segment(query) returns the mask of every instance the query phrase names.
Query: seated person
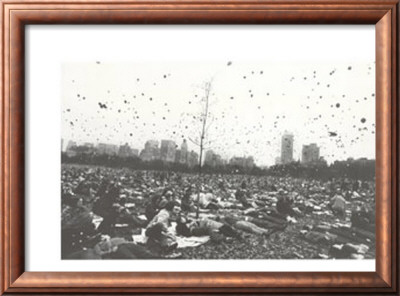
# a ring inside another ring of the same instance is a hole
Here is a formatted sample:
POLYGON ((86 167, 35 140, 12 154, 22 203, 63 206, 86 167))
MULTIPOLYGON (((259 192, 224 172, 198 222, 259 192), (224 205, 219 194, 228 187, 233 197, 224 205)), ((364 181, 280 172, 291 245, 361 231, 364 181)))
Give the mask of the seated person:
POLYGON ((148 221, 152 220, 154 217, 159 211, 162 208, 166 205, 167 201, 165 197, 164 197, 162 193, 156 193, 151 197, 150 201, 147 205, 145 211, 145 215, 148 221))
POLYGON ((188 188, 184 194, 181 200, 181 207, 182 211, 187 212, 192 212, 196 211, 196 207, 193 201, 192 196, 192 189, 190 188, 188 188))
POLYGON ((97 215, 102 217, 103 219, 98 227, 98 231, 104 234, 112 234, 113 230, 113 227, 116 222, 116 220, 120 213, 121 207, 118 201, 120 190, 118 183, 109 183, 106 190, 102 190, 102 194, 94 203, 93 208, 93 212, 97 215))
POLYGON ((240 201, 244 208, 248 208, 252 206, 247 200, 246 195, 246 191, 243 189, 237 189, 236 193, 235 191, 235 196, 236 200, 240 201))
POLYGON ((158 214, 151 220, 147 226, 145 235, 149 238, 148 243, 153 243, 161 247, 163 251, 168 252, 173 251, 177 246, 176 238, 172 233, 168 231, 171 222, 176 216, 180 210, 179 204, 175 202, 171 201, 166 204, 165 208, 160 210, 158 214))
POLYGON ((352 227, 356 227, 369 231, 373 232, 375 229, 375 217, 374 212, 369 209, 366 207, 359 207, 354 211, 352 212, 351 219, 352 227))
POLYGON ((337 216, 344 218, 345 216, 346 200, 339 194, 335 194, 337 195, 334 195, 330 202, 330 207, 333 213, 337 216))
POLYGON ((278 195, 278 200, 276 205, 276 209, 278 213, 284 216, 288 216, 288 215, 292 216, 296 216, 297 215, 295 211, 293 209, 293 203, 292 201, 285 191, 281 190, 279 190, 278 195))
POLYGON ((61 227, 62 242, 61 246, 62 250, 62 256, 63 258, 72 253, 80 251, 94 242, 97 242, 98 238, 98 233, 95 228, 92 214, 86 207, 82 205, 82 200, 77 198, 74 194, 70 196, 63 196, 62 213, 62 229, 61 227))

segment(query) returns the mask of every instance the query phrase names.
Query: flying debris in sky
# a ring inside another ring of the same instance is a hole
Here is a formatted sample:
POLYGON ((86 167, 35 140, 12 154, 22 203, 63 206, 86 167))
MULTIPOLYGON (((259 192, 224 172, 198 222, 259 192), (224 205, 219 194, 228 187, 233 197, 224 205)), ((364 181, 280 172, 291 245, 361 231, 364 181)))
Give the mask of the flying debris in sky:
POLYGON ((329 132, 329 136, 332 137, 336 137, 337 135, 337 133, 335 132, 329 132))
POLYGON ((201 105, 204 95, 199 86, 212 77, 214 82, 210 95, 209 123, 208 132, 214 140, 211 148, 225 159, 235 156, 252 155, 258 164, 271 165, 279 155, 281 137, 285 130, 294 133, 293 156, 301 158, 302 145, 316 142, 329 162, 335 160, 328 155, 334 154, 336 159, 344 159, 365 151, 358 146, 375 138, 370 129, 358 131, 359 126, 374 123, 374 100, 373 75, 367 76, 369 64, 360 66, 355 63, 349 66, 349 62, 325 65, 287 65, 283 72, 275 63, 247 63, 229 60, 221 63, 210 63, 209 70, 206 65, 169 63, 159 68, 132 63, 132 67, 121 67, 120 71, 103 72, 108 63, 99 68, 89 63, 90 68, 98 69, 90 75, 80 69, 67 72, 65 79, 68 93, 63 100, 63 137, 69 140, 73 136, 82 142, 105 143, 110 139, 110 143, 119 144, 128 142, 136 149, 143 149, 146 140, 173 140, 177 145, 181 140, 196 136, 196 127, 202 120, 201 105), (359 78, 371 82, 363 88, 353 88, 348 82, 359 78), (265 141, 272 150, 277 149, 277 155, 265 155, 265 141), (362 119, 357 116, 357 109, 363 111, 362 119), (337 147, 345 145, 345 150, 338 152, 337 147), (194 71, 186 71, 189 66, 194 71))
POLYGON ((102 109, 107 109, 107 105, 100 102, 98 102, 99 107, 102 109))

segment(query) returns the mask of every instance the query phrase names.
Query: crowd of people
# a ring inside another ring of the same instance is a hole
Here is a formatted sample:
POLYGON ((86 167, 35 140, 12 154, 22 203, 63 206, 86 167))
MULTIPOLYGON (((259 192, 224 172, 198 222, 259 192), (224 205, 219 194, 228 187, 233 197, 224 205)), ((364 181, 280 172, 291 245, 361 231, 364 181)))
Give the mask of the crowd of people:
POLYGON ((117 259, 182 258, 181 250, 187 246, 194 247, 201 243, 213 244, 232 243, 245 240, 249 236, 259 236, 268 241, 270 236, 285 232, 286 228, 293 223, 297 223, 306 217, 329 217, 329 221, 347 223, 369 233, 374 233, 375 182, 346 179, 315 180, 288 177, 236 175, 202 175, 160 171, 141 171, 122 168, 113 168, 70 165, 62 165, 62 259, 117 259), (190 241, 196 244, 184 244, 190 241))

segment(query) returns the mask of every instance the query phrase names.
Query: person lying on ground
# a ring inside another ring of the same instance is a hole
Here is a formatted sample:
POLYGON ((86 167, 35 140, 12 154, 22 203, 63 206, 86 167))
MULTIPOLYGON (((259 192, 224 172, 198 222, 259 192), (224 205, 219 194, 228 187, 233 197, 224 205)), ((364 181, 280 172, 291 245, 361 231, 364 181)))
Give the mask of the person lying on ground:
POLYGON ((84 260, 103 259, 156 259, 160 257, 146 250, 146 248, 124 238, 118 237, 111 238, 107 235, 103 236, 102 240, 98 243, 92 248, 88 248, 84 250, 71 254, 65 259, 80 259, 84 260))
POLYGON ((249 221, 251 217, 242 217, 231 214, 229 215, 221 216, 217 216, 216 220, 231 226, 234 228, 247 232, 255 234, 258 234, 267 236, 273 231, 258 226, 255 224, 249 221))
MULTIPOLYGON (((199 195, 199 204, 200 208, 205 209, 217 210, 223 207, 218 203, 218 201, 213 194, 211 190, 208 191, 210 192, 205 193, 201 192, 199 195)), ((197 194, 194 195, 196 196, 195 198, 197 201, 197 194)))
POLYGON ((206 218, 202 218, 197 220, 191 220, 184 216, 180 216, 177 220, 176 230, 177 234, 183 236, 187 237, 194 236, 201 236, 208 235, 212 237, 219 233, 227 237, 241 238, 240 233, 235 230, 230 226, 226 224, 206 218))
POLYGON ((262 228, 268 229, 283 230, 288 226, 286 225, 288 225, 286 220, 276 218, 263 212, 255 211, 250 213, 246 214, 245 220, 254 224, 262 228))
POLYGON ((131 208, 121 207, 120 214, 118 218, 117 219, 117 223, 128 224, 130 228, 135 229, 143 228, 146 227, 148 221, 143 219, 141 219, 138 217, 134 208, 131 208))

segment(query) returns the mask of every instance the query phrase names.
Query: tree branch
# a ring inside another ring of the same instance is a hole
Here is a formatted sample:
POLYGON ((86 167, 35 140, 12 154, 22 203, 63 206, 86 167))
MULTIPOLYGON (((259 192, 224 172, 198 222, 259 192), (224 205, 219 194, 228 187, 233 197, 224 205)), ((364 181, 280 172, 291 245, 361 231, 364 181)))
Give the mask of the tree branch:
POLYGON ((200 146, 200 144, 194 140, 189 137, 188 136, 188 140, 194 144, 198 146, 200 146))

